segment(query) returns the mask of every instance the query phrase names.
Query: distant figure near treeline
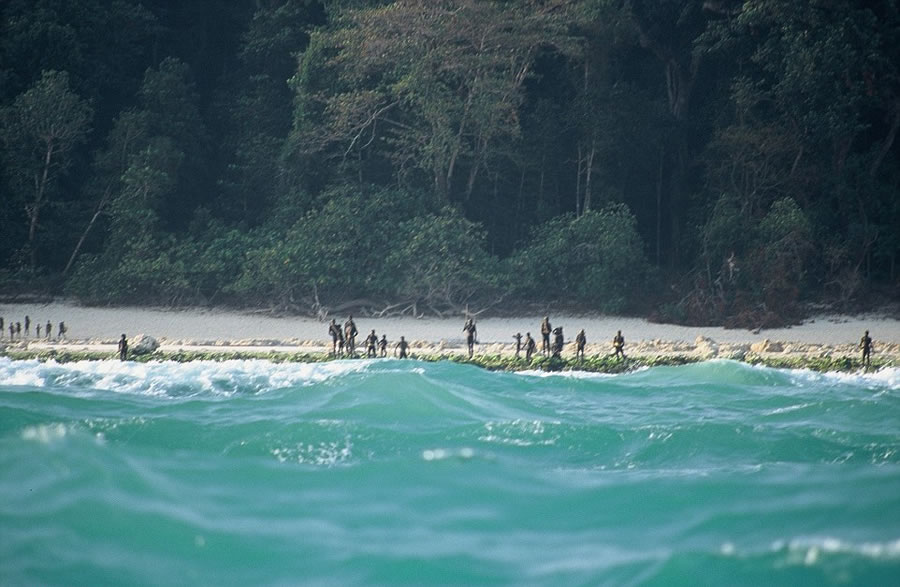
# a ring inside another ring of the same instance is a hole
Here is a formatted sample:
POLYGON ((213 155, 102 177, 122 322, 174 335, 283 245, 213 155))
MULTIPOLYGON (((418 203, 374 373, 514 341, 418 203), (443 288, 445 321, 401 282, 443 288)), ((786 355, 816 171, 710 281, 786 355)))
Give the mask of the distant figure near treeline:
POLYGON ((127 361, 128 345, 125 333, 123 333, 118 343, 118 352, 120 361, 127 361))
POLYGON ((869 335, 869 331, 867 329, 860 341, 859 347, 862 351, 862 362, 865 367, 869 367, 870 363, 872 346, 872 340, 869 335))
POLYGON ((48 320, 46 324, 46 332, 45 330, 46 337, 49 341, 51 339, 52 329, 52 323, 48 320))

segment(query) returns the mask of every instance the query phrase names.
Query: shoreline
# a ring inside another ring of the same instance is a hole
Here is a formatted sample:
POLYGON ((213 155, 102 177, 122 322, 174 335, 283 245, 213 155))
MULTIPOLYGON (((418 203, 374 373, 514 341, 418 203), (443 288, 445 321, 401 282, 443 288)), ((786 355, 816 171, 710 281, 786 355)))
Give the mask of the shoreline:
MULTIPOLYGON (((424 345, 411 350, 409 360, 428 362, 450 362, 475 366, 492 371, 519 372, 523 371, 574 372, 613 374, 627 373, 650 367, 678 366, 717 360, 731 360, 749 365, 783 369, 806 369, 817 372, 874 373, 886 368, 900 367, 900 358, 897 354, 876 356, 868 367, 864 366, 859 358, 845 353, 805 354, 789 354, 768 352, 712 355, 700 352, 682 353, 634 354, 623 360, 607 354, 590 355, 578 360, 573 353, 564 353, 560 358, 535 355, 529 362, 523 357, 516 357, 514 352, 497 354, 479 353, 470 358, 464 349, 447 349, 437 352, 430 346, 424 345)), ((321 363, 337 361, 362 361, 399 360, 390 355, 385 358, 366 358, 362 352, 352 357, 334 355, 329 351, 320 347, 181 347, 173 349, 163 349, 128 357, 130 363, 211 361, 218 362, 233 360, 266 360, 275 363, 321 363)), ((23 360, 53 361, 60 364, 82 361, 118 361, 114 345, 75 345, 62 344, 51 346, 36 346, 32 348, 7 348, 0 350, 0 356, 16 361, 23 360)))
MULTIPOLYGON (((45 304, 0 304, 0 314, 8 326, 10 319, 22 321, 27 314, 32 320, 31 336, 10 342, 7 330, 0 339, 0 355, 20 358, 81 357, 96 359, 116 357, 116 343, 123 332, 131 343, 140 333, 157 339, 160 348, 153 357, 215 357, 288 359, 298 355, 330 361, 331 342, 327 334, 328 322, 302 317, 285 318, 218 310, 168 310, 137 308, 93 308, 57 301, 45 304), (36 326, 50 320, 55 336, 59 321, 65 321, 69 333, 65 341, 36 339, 36 326)), ((626 354, 642 365, 668 361, 692 362, 716 358, 764 362, 772 364, 849 365, 858 363, 861 355, 857 345, 864 330, 869 330, 874 341, 872 365, 893 366, 900 364, 900 320, 876 313, 858 316, 820 315, 794 327, 756 331, 650 323, 643 319, 612 316, 551 316, 552 326, 564 326, 566 343, 562 355, 567 365, 574 356, 573 338, 582 327, 587 331, 586 362, 610 369, 607 355, 612 352, 612 337, 620 328, 626 338, 626 354)), ((413 318, 407 317, 373 318, 357 317, 358 341, 362 341, 371 329, 388 337, 390 354, 401 334, 409 341, 412 355, 458 361, 466 359, 463 319, 413 318)), ((487 318, 477 321, 478 339, 473 362, 486 366, 514 361, 515 349, 513 334, 530 332, 540 347, 540 315, 515 318, 487 318)), ((516 368, 529 368, 527 363, 516 368)))

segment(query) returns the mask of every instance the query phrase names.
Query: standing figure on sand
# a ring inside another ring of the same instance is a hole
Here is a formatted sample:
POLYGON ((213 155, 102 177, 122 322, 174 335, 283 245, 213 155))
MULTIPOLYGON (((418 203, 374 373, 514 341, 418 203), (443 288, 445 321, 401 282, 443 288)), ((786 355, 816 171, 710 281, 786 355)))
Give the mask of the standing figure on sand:
POLYGON ((620 329, 619 329, 613 339, 614 357, 620 357, 623 359, 627 358, 624 353, 624 348, 625 340, 620 329))
POLYGON ((374 328, 365 340, 367 348, 367 358, 376 358, 376 346, 378 342, 378 338, 374 328))
POLYGON ((581 358, 579 359, 584 360, 586 340, 586 334, 583 328, 577 335, 575 340, 576 344, 576 359, 581 358))
POLYGON ((520 353, 522 346, 522 336, 520 332, 517 332, 513 337, 516 341, 516 347, 515 356, 517 359, 520 358, 520 353))
POLYGON ((862 362, 864 367, 868 368, 870 365, 872 345, 872 340, 869 335, 869 331, 867 329, 864 334, 859 343, 859 347, 862 351, 862 362))
POLYGON ((560 358, 562 350, 564 345, 563 327, 557 327, 553 329, 554 339, 552 350, 552 356, 555 358, 560 358))
POLYGON ((550 352, 550 335, 552 331, 551 324, 548 316, 545 316, 541 324, 542 343, 542 347, 541 351, 545 356, 549 356, 550 352))
POLYGON ((399 350, 398 359, 405 359, 408 357, 407 352, 409 345, 405 340, 404 336, 401 336, 400 339, 395 348, 395 356, 399 350))
POLYGON ((123 333, 118 343, 118 353, 120 361, 127 361, 128 345, 125 333, 123 333))
POLYGON ((466 338, 469 359, 473 357, 474 350, 474 346, 476 339, 477 332, 474 320, 472 318, 468 318, 462 330, 467 333, 466 338))
POLYGON ((353 317, 350 315, 344 325, 344 335, 346 348, 349 356, 353 357, 355 350, 355 338, 358 333, 353 317))
POLYGON ((536 350, 536 344, 535 340, 531 337, 530 332, 526 332, 525 346, 526 360, 530 362, 533 354, 536 350))
POLYGON ((333 345, 332 350, 332 355, 337 355, 339 351, 338 348, 338 341, 340 341, 340 351, 342 354, 343 348, 343 336, 341 327, 336 323, 336 319, 332 319, 328 331, 332 338, 333 345))
POLYGON ((379 349, 381 358, 385 358, 387 355, 387 350, 388 342, 385 335, 383 334, 379 342, 379 349))

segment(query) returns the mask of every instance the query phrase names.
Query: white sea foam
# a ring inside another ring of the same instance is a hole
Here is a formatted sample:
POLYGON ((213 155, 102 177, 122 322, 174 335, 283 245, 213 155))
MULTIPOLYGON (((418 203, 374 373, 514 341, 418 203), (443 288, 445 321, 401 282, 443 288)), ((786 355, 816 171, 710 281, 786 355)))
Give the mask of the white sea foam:
MULTIPOLYGON (((536 370, 525 370, 515 373, 519 375, 544 378, 549 377, 556 377, 576 379, 584 379, 588 380, 595 379, 606 379, 618 376, 615 374, 602 373, 571 370, 573 371, 553 371, 549 372, 535 369, 536 370)), ((638 369, 643 370, 644 368, 638 369)))
POLYGON ((45 424, 26 427, 21 434, 22 439, 37 442, 43 444, 49 444, 65 437, 68 431, 65 425, 61 423, 56 423, 52 424, 45 424))
POLYGON ((848 384, 865 387, 875 386, 892 390, 900 390, 900 367, 886 367, 874 372, 857 371, 849 373, 839 372, 818 372, 807 369, 793 369, 789 371, 794 383, 800 385, 815 385, 819 386, 832 384, 848 384))
POLYGON ((10 385, 21 386, 68 388, 74 391, 101 390, 157 396, 190 396, 201 392, 228 396, 239 390, 259 393, 286 387, 310 385, 345 375, 368 371, 372 361, 339 361, 320 363, 274 363, 264 360, 196 361, 186 363, 153 361, 146 363, 110 361, 81 361, 61 364, 54 361, 15 361, 0 357, 0 382, 10 385))
POLYGON ((839 539, 834 537, 804 537, 792 539, 788 542, 782 541, 777 541, 770 546, 772 551, 787 551, 792 562, 808 565, 816 564, 822 555, 841 554, 851 554, 874 559, 900 559, 900 539, 884 542, 868 542, 856 543, 839 539))

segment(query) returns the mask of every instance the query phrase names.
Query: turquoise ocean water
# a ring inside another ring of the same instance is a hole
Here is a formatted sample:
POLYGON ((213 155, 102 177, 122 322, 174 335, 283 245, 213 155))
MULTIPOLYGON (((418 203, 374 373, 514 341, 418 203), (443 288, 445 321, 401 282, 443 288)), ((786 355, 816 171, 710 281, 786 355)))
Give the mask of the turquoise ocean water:
POLYGON ((0 359, 0 585, 686 585, 900 585, 900 369, 870 374, 823 374, 752 367, 727 361, 646 370, 624 375, 496 373, 465 365, 390 360, 295 364, 249 361, 135 364, 109 361, 60 364, 0 359))

